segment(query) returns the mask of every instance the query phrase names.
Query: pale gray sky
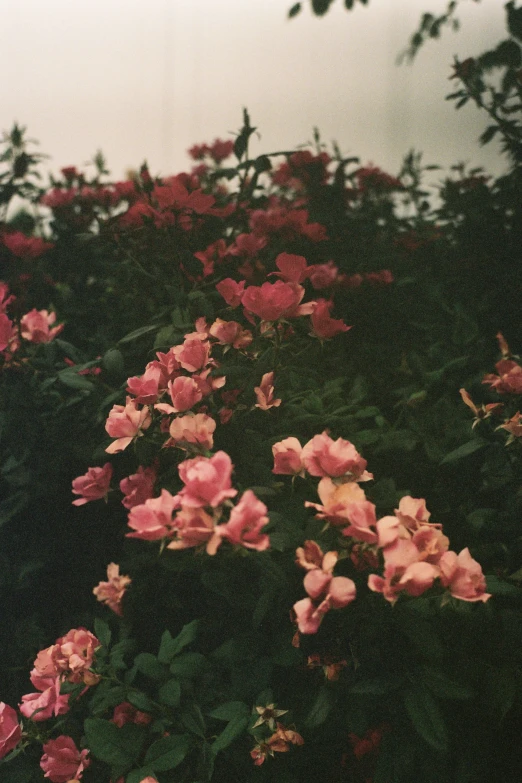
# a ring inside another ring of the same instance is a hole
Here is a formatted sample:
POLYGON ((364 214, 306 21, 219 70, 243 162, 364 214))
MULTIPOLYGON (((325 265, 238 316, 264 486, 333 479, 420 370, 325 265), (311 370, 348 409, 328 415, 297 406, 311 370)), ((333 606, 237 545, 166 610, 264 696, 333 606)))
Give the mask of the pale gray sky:
POLYGON ((445 165, 465 161, 498 174, 505 166, 494 144, 481 149, 475 141, 488 120, 471 105, 458 111, 443 97, 455 87, 449 78, 454 53, 462 60, 498 42, 505 34, 503 0, 461 1, 459 14, 463 26, 458 34, 448 30, 438 42, 427 42, 412 66, 396 66, 395 60, 424 11, 442 12, 447 0, 371 0, 367 8, 359 4, 348 14, 338 0, 326 17, 318 19, 306 8, 294 21, 286 19, 291 0, 37 0, 0 0, 3 31, 0 64, 3 82, 0 129, 7 130, 17 119, 52 157, 48 167, 56 172, 63 165, 82 165, 101 147, 116 178, 147 159, 153 172, 167 174, 188 168, 186 149, 194 143, 209 142, 218 136, 226 139, 240 126, 242 107, 246 106, 262 137, 254 145, 253 154, 295 147, 311 138, 313 126, 318 126, 325 141, 336 139, 344 154, 357 155, 395 173, 404 155, 412 146, 424 152, 424 161, 445 165))

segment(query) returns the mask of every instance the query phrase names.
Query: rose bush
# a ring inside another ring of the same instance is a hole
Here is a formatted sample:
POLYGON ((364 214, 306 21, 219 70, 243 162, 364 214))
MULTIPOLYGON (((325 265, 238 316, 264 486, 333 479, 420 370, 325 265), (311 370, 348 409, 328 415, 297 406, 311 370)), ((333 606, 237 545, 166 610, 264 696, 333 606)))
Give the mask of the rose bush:
POLYGON ((510 780, 520 709, 520 478, 520 359, 509 348, 520 340, 518 328, 520 179, 517 167, 496 182, 457 167, 441 186, 439 206, 429 207, 419 156, 409 155, 398 178, 324 148, 317 133, 313 149, 249 157, 252 128, 247 112, 237 139, 192 147, 193 168, 177 176, 153 177, 145 166, 125 182, 111 183, 100 158, 93 176, 68 166, 43 189, 34 175, 38 163, 17 126, 5 140, 0 237, 0 331, 2 411, 1 468, 5 618, 2 690, 3 705, 0 780, 115 783, 257 781, 482 781, 510 780), (32 212, 10 216, 6 208, 15 193, 32 202, 32 212))

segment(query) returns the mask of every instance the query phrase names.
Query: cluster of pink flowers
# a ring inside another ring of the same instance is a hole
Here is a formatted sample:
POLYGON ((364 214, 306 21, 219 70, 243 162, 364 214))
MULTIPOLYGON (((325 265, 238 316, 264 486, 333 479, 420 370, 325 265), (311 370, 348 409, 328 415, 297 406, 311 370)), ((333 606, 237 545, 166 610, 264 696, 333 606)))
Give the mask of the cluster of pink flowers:
POLYGON ((93 589, 93 593, 100 602, 104 603, 119 616, 123 615, 121 604, 124 595, 132 580, 129 576, 119 574, 119 565, 114 563, 110 563, 107 568, 107 581, 102 581, 93 589))
POLYGON ((55 244, 47 242, 40 237, 30 237, 19 231, 4 233, 0 235, 0 242, 8 248, 15 257, 25 260, 33 260, 39 257, 49 250, 53 248, 55 244))
POLYGON ((218 451, 211 457, 200 456, 186 460, 179 465, 179 475, 184 485, 180 492, 174 496, 164 488, 160 496, 146 500, 143 504, 132 507, 129 514, 128 523, 133 532, 127 533, 128 537, 149 541, 169 539, 167 548, 176 550, 205 545, 208 554, 214 555, 224 539, 232 544, 259 551, 263 551, 269 548, 269 537, 261 531, 268 522, 267 509, 251 490, 246 490, 235 507, 230 501, 238 494, 232 486, 231 476, 233 467, 229 456, 224 451, 218 451), (228 522, 221 522, 225 509, 231 507, 228 522))
MULTIPOLYGON (((373 557, 366 562, 375 562, 379 553, 384 563, 384 576, 370 575, 367 583, 371 590, 382 593, 389 602, 394 603, 402 592, 417 597, 432 587, 437 579, 456 598, 471 602, 488 600, 485 579, 480 566, 465 548, 459 555, 448 550, 450 540, 442 533, 441 525, 429 522, 430 515, 423 500, 407 496, 402 498, 394 515, 377 519, 374 505, 366 499, 365 493, 358 483, 373 478, 366 470, 366 462, 351 443, 340 438, 334 442, 325 431, 302 446, 296 438, 289 438, 273 445, 274 473, 294 476, 308 474, 322 478, 317 488, 321 504, 306 502, 306 506, 316 509, 317 517, 340 529, 342 536, 351 539, 357 547, 357 563, 366 549, 373 557)), ((337 561, 337 553, 328 553, 324 556, 309 543, 310 556, 298 555, 300 564, 312 563, 313 575, 305 577, 305 588, 309 596, 294 607, 300 630, 305 633, 316 633, 323 615, 338 599, 336 593, 331 600, 332 569, 329 563, 337 561)), ((348 586, 344 585, 348 597, 348 586)))
POLYGON ((56 643, 38 653, 29 679, 38 691, 23 696, 19 711, 26 717, 36 721, 46 720, 53 715, 58 716, 69 711, 69 694, 60 694, 61 683, 66 681, 76 684, 83 684, 85 689, 98 683, 100 677, 92 671, 95 652, 101 646, 99 640, 85 628, 71 629, 65 636, 59 638, 56 643))
POLYGON ((280 271, 273 273, 280 278, 274 283, 266 282, 259 286, 246 286, 245 281, 237 282, 231 278, 227 278, 218 283, 216 288, 229 306, 235 308, 242 305, 245 318, 255 325, 255 315, 263 322, 272 322, 311 315, 312 334, 322 339, 329 338, 346 331, 350 328, 341 320, 331 318, 330 313, 333 306, 333 301, 323 299, 302 303, 306 291, 301 283, 308 278, 316 281, 318 288, 327 287, 327 275, 332 283, 337 268, 333 264, 315 265, 308 266, 306 259, 302 256, 285 253, 280 253, 275 260, 276 267, 280 271))
POLYGON ((209 157, 218 165, 232 154, 234 147, 234 142, 231 140, 225 140, 215 139, 211 146, 205 143, 193 145, 188 151, 189 154, 194 160, 199 161, 203 160, 207 157, 209 157))
POLYGON ((20 337, 29 342, 36 343, 47 343, 53 340, 64 328, 63 324, 55 325, 56 317, 55 313, 44 310, 39 311, 34 308, 23 316, 20 321, 20 330, 7 314, 7 309, 15 301, 15 297, 9 293, 9 288, 5 282, 0 281, 0 352, 6 361, 10 361, 13 355, 20 348, 20 337))
POLYGON ((331 609, 342 608, 350 604, 356 598, 356 586, 351 579, 341 576, 333 577, 333 571, 338 559, 338 553, 334 551, 328 551, 325 555, 315 541, 307 540, 304 545, 296 550, 297 564, 307 571, 304 581, 304 586, 308 596, 294 604, 293 610, 295 615, 299 631, 306 634, 312 634, 317 632, 324 616, 331 609))
MULTIPOLYGON (((504 397, 515 397, 522 396, 522 366, 515 360, 503 335, 499 331, 497 338, 502 357, 495 365, 498 374, 490 373, 485 375, 482 382, 504 397)), ((477 406, 464 388, 460 392, 463 402, 473 411, 475 418, 472 426, 475 427, 479 421, 486 419, 493 415, 500 416, 504 409, 504 403, 490 403, 477 406)), ((508 445, 515 440, 522 437, 522 413, 518 410, 511 416, 505 414, 504 422, 497 427, 508 432, 509 436, 505 444, 508 445)))

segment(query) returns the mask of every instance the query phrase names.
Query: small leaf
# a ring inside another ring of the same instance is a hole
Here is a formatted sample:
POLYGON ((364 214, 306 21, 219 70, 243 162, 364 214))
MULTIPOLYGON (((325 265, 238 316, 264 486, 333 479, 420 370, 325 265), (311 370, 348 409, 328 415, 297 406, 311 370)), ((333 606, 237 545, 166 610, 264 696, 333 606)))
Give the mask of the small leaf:
POLYGON ((211 717, 229 721, 224 729, 218 736, 211 746, 213 753, 217 753, 227 747, 242 733, 249 723, 250 717, 250 708, 242 702, 229 702, 222 705, 210 713, 211 717))
POLYGON ((150 653, 143 652, 136 656, 134 663, 138 670, 150 678, 156 680, 164 679, 165 673, 165 669, 155 656, 150 653))
POLYGON ((456 449, 448 453, 442 460, 440 464, 449 464, 465 458, 485 447, 488 442, 484 439, 476 438, 462 445, 456 449))
POLYGON ((335 695, 331 688, 324 686, 320 688, 320 689, 309 713, 305 720, 305 725, 309 728, 315 728, 324 723, 335 703, 335 695))
POLYGON ((206 726, 204 718, 198 705, 194 703, 184 709, 180 717, 180 719, 184 727, 191 732, 202 738, 206 738, 206 726))
POLYGON ((181 694, 181 689, 179 681, 176 679, 172 679, 160 687, 158 694, 158 700, 162 703, 172 707, 178 707, 180 702, 181 694))
POLYGON ((100 618, 94 618, 94 633, 97 638, 104 647, 108 647, 110 643, 111 639, 111 632, 108 623, 100 618))
POLYGON ((448 745, 448 738, 443 717, 438 705, 428 689, 419 682, 407 689, 404 696, 404 705, 407 713, 410 718, 415 729, 422 738, 437 751, 446 752, 448 745))
POLYGON ((144 737, 143 728, 131 723, 119 728, 112 722, 98 718, 87 718, 84 724, 87 745, 94 756, 112 766, 128 769, 140 754, 144 737))
POLYGON ((148 326, 141 327, 129 333, 119 340, 117 344, 124 344, 135 340, 144 335, 158 330, 159 326, 157 325, 146 325, 148 326))
POLYGON ((165 771, 170 770, 178 766, 184 759, 191 748, 192 743, 191 738, 187 735, 172 735, 162 738, 153 743, 148 749, 143 763, 155 771, 165 771))
POLYGON ((299 14, 302 9, 302 7, 301 2, 297 2, 289 9, 288 13, 288 17, 289 19, 293 18, 299 14))
POLYGON ((88 391, 92 391, 94 387, 93 383, 70 368, 58 372, 57 377, 61 383, 70 388, 75 389, 88 391))
POLYGON ((168 631, 163 634, 158 659, 161 652, 162 657, 161 660, 166 663, 170 662, 173 658, 187 646, 196 638, 199 626, 199 620, 195 620, 184 626, 180 633, 173 639, 168 631))
POLYGON ((102 359, 102 366, 111 374, 117 376, 124 374, 124 361, 122 353, 117 348, 112 348, 105 353, 102 359))

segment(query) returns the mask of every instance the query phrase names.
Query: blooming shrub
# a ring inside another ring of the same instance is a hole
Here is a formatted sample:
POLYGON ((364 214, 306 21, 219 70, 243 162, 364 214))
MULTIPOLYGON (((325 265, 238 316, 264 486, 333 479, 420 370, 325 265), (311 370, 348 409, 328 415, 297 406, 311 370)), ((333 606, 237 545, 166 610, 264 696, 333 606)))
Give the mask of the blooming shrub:
POLYGON ((456 780, 497 780, 488 760, 503 731, 512 731, 519 711, 520 629, 520 362, 508 346, 517 342, 515 306, 503 300, 502 285, 519 285, 513 265, 515 176, 494 182, 457 168, 442 187, 442 206, 424 207, 420 159, 411 153, 398 177, 326 150, 316 134, 316 149, 249 157, 250 121, 247 113, 237 139, 196 145, 189 151, 197 166, 177 176, 153 177, 145 166, 125 182, 109 183, 102 159, 92 177, 70 166, 44 190, 32 178, 37 159, 29 155, 20 128, 6 140, 12 161, 27 156, 24 176, 8 170, 4 179, 34 203, 36 218, 21 233, 2 216, 0 251, 0 347, 5 430, 2 436, 2 516, 13 560, 5 564, 19 591, 6 591, 5 612, 17 625, 4 646, 16 677, 0 679, 8 703, 0 704, 0 772, 16 783, 40 780, 127 783, 185 781, 378 781, 456 780), (30 596, 40 611, 23 625, 20 601, 30 596), (499 330, 500 358, 495 365, 490 337, 499 330), (506 264, 490 271, 493 254, 506 264), (34 659, 30 673, 19 664, 34 659), (483 236, 490 222, 496 236, 483 236))

